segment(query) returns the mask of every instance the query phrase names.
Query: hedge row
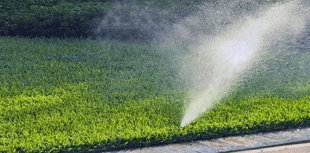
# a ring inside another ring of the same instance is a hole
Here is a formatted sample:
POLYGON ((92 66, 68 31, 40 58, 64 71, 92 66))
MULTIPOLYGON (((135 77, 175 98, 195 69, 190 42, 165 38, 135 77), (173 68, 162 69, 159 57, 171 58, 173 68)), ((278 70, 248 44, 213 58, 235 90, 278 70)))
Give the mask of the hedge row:
MULTIPOLYGON (((0 35, 16 36, 15 35, 31 37, 41 36, 48 37, 77 37, 100 36, 104 35, 108 37, 115 37, 121 39, 150 39, 160 31, 169 30, 173 24, 179 21, 188 15, 193 13, 198 10, 202 3, 216 3, 218 0, 199 0, 195 1, 187 0, 182 1, 170 0, 82 0, 78 1, 72 0, 8 0, 0 2, 0 35), (101 25, 104 21, 105 25, 101 25)), ((261 3, 269 1, 275 2, 280 0, 254 0, 252 1, 261 3)), ((245 1, 237 1, 241 3, 245 1)), ((237 0, 230 0, 234 2, 237 0)))
POLYGON ((95 19, 106 12, 104 10, 112 3, 97 2, 94 0, 90 2, 89 0, 77 3, 72 0, 67 1, 55 0, 52 1, 48 0, 27 0, 29 1, 15 0, 16 1, 10 0, 12 1, 4 1, 0 2, 0 35, 16 35, 32 37, 39 36, 62 36, 77 37, 89 35, 91 31, 89 27, 93 24, 95 19))
POLYGON ((143 31, 143 27, 149 27, 155 31, 157 31, 164 26, 157 26, 160 25, 167 25, 168 21, 170 24, 179 19, 179 16, 184 16, 195 9, 195 5, 204 1, 205 0, 199 0, 195 2, 192 2, 188 0, 178 3, 173 0, 168 1, 158 0, 149 1, 143 0, 137 0, 129 1, 123 0, 119 1, 107 0, 82 0, 78 1, 70 0, 26 0, 9 0, 0 2, 0 35, 16 36, 15 35, 31 37, 41 36, 48 37, 61 37, 65 36, 70 37, 87 37, 95 33, 94 29, 98 27, 100 23, 103 19, 107 19, 110 24, 99 31, 96 35, 132 35, 129 33, 134 33, 142 35, 149 35, 150 31, 143 31), (121 24, 115 22, 119 18, 121 18, 121 24), (149 20, 152 20, 152 25, 149 24, 149 20), (176 18, 175 13, 179 14, 176 18))

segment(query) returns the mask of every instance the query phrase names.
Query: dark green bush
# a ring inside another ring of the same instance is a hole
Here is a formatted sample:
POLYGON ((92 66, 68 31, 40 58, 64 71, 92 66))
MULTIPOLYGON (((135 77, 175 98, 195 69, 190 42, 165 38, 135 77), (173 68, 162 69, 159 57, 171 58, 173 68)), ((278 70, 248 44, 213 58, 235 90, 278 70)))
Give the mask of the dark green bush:
MULTIPOLYGON (((28 1, 20 0, 9 0, 0 2, 0 35, 6 35, 13 36, 17 35, 31 37, 39 36, 52 37, 54 36, 59 37, 65 36, 70 37, 88 36, 94 33, 92 31, 98 24, 108 11, 114 11, 111 6, 119 2, 103 0, 82 0, 78 1, 72 0, 26 0, 28 1)), ((122 0, 121 8, 115 11, 127 11, 132 8, 127 6, 128 3, 138 5, 138 8, 145 7, 149 8, 147 12, 149 14, 155 14, 151 20, 162 25, 167 23, 171 24, 178 20, 181 15, 183 17, 194 9, 196 4, 201 3, 203 0, 195 2, 185 1, 181 3, 177 3, 176 1, 126 1, 122 0), (157 10, 167 10, 164 13, 157 10)), ((146 32, 136 27, 144 23, 138 20, 139 24, 130 29, 122 28, 108 29, 108 31, 103 31, 98 35, 107 35, 119 37, 131 37, 127 35, 145 35, 146 32)), ((129 18, 130 23, 137 23, 136 19, 146 14, 140 14, 136 11, 133 17, 129 18)), ((110 17, 115 19, 115 16, 110 17)), ((154 29, 158 31, 159 29, 154 29)))
POLYGON ((33 0, 25 1, 8 1, 0 2, 0 9, 1 13, 0 18, 0 35, 10 35, 12 36, 17 35, 31 37, 41 36, 50 37, 56 36, 57 37, 67 36, 70 37, 78 37, 90 35, 91 33, 90 27, 94 24, 96 17, 101 16, 104 12, 104 8, 109 6, 111 3, 94 1, 90 2, 89 1, 77 2, 72 0, 66 1, 56 0, 52 1, 48 0, 33 0))
MULTIPOLYGON (((173 24, 183 19, 187 16, 198 11, 200 6, 204 3, 215 3, 219 0, 199 0, 195 1, 185 0, 181 1, 173 0, 78 0, 16 0, 4 0, 0 2, 0 35, 16 36, 15 35, 31 37, 41 36, 48 37, 77 37, 100 36, 119 39, 140 39, 147 40, 151 39, 159 33, 171 30, 173 24), (117 18, 121 19, 121 23, 114 23, 117 18), (103 21, 106 25, 101 25, 103 21)), ((276 2, 280 0, 252 0, 260 3, 269 2, 276 2)))

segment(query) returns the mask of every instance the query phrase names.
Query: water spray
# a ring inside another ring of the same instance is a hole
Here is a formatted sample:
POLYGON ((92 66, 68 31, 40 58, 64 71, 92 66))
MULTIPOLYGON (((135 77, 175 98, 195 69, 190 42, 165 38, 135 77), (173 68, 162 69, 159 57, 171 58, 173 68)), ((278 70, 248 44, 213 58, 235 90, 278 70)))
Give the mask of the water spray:
POLYGON ((309 13, 300 3, 300 1, 292 1, 282 4, 275 4, 262 12, 256 13, 256 17, 246 17, 241 21, 234 24, 223 34, 216 35, 204 42, 199 47, 195 48, 197 50, 198 58, 193 58, 192 62, 183 67, 183 70, 188 72, 193 85, 196 86, 200 86, 203 82, 207 82, 207 85, 201 85, 207 88, 198 88, 202 95, 191 100, 186 109, 180 126, 183 127, 189 124, 213 106, 217 102, 221 100, 227 93, 230 89, 232 85, 241 79, 241 74, 255 62, 260 58, 260 51, 267 47, 277 43, 291 36, 300 34, 305 27, 306 23, 305 19, 309 13))

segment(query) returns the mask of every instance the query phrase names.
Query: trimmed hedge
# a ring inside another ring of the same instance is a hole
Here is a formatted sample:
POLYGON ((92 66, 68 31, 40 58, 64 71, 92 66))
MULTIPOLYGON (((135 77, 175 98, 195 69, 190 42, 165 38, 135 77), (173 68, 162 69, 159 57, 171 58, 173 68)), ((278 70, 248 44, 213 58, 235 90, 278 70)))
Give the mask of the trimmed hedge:
MULTIPOLYGON (((218 0, 199 0, 195 1, 185 0, 180 2, 175 0, 89 0, 82 0, 78 1, 74 0, 7 0, 0 2, 0 35, 5 36, 18 36, 35 37, 39 36, 48 37, 76 37, 103 36, 111 38, 124 39, 143 39, 141 40, 151 39, 160 32, 171 29, 173 24, 179 21, 185 17, 197 11, 203 2, 214 3, 218 0), (103 21, 109 24, 98 28, 103 21), (121 23, 116 23, 117 18, 121 18, 121 23)), ((270 0, 252 0, 262 3, 270 0)), ((271 0, 273 3, 280 0, 271 0)))
POLYGON ((53 1, 47 0, 28 0, 30 1, 14 0, 8 1, 0 2, 0 35, 6 35, 13 36, 15 35, 31 37, 41 36, 50 37, 54 36, 59 37, 67 36, 70 37, 77 37, 86 36, 91 34, 90 28, 98 16, 99 16, 105 13, 103 8, 109 7, 112 3, 105 2, 91 1, 77 2, 72 0, 66 1, 57 0, 53 1))

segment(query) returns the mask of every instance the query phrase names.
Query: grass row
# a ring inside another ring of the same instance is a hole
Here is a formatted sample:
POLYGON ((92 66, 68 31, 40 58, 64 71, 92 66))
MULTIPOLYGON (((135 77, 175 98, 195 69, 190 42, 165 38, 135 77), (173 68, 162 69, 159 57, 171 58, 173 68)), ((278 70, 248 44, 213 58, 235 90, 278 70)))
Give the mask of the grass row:
POLYGON ((296 53, 284 51, 270 55, 252 69, 250 75, 246 75, 238 87, 228 96, 199 118, 183 128, 179 127, 189 91, 178 75, 178 58, 187 52, 183 51, 151 45, 130 44, 107 40, 49 39, 38 38, 30 39, 14 37, 0 37, 0 152, 61 152, 87 152, 102 151, 187 141, 201 139, 207 139, 225 136, 290 128, 310 125, 310 103, 309 54, 296 53))

